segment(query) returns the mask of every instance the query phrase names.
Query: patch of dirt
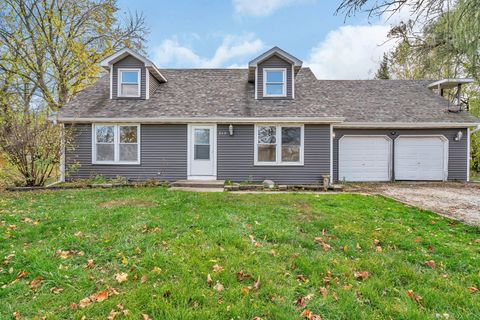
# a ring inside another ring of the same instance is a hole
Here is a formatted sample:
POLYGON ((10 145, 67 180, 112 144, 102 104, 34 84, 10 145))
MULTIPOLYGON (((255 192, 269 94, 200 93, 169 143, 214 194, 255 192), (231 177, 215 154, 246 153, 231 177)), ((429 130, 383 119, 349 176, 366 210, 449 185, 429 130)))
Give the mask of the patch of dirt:
POLYGON ((114 200, 98 203, 97 206, 101 208, 111 208, 123 206, 132 206, 145 208, 154 207, 155 203, 151 201, 142 200, 130 199, 124 199, 120 200, 114 200))
POLYGON ((315 220, 315 216, 312 211, 312 208, 309 202, 305 201, 299 201, 294 203, 293 203, 292 207, 296 210, 300 212, 302 219, 303 220, 307 221, 311 221, 315 220))
POLYGON ((435 212, 453 219, 459 220, 471 225, 480 225, 480 184, 474 183, 393 183, 389 184, 364 184, 350 185, 347 187, 349 191, 357 191, 371 193, 378 193, 405 203, 435 212))

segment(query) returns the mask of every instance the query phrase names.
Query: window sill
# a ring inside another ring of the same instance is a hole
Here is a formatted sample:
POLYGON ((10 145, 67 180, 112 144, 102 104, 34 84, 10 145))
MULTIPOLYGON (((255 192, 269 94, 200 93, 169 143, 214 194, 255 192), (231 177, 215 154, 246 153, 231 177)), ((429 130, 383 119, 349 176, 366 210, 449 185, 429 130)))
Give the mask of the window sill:
POLYGON ((286 162, 280 163, 271 163, 265 162, 267 163, 259 162, 254 162, 254 166, 280 166, 278 167, 285 166, 304 166, 304 163, 298 162, 294 162, 290 163, 286 162))
POLYGON ((92 165, 139 165, 142 163, 140 162, 111 162, 113 161, 105 162, 101 162, 95 161, 97 162, 92 162, 92 165))

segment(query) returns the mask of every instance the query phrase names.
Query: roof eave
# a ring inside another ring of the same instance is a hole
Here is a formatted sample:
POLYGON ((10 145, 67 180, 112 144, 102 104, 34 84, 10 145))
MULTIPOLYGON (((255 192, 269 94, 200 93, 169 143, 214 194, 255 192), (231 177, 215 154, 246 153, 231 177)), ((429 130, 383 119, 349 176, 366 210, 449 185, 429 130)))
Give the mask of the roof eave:
POLYGON ((120 50, 106 58, 100 62, 100 66, 109 71, 112 65, 121 60, 127 56, 130 55, 144 63, 145 67, 151 71, 157 79, 161 82, 167 82, 167 80, 161 73, 152 61, 147 58, 128 48, 123 48, 125 49, 120 50))
POLYGON ((298 123, 327 124, 340 123, 344 121, 344 117, 151 117, 145 118, 139 117, 133 118, 111 117, 67 117, 57 116, 56 121, 64 123, 176 123, 180 124, 195 123, 222 123, 227 124, 234 123, 298 123))
POLYGON ((480 124, 480 122, 345 122, 333 125, 335 128, 356 129, 406 129, 410 128, 421 129, 448 128, 465 128, 474 127, 480 124))
POLYGON ((301 67, 303 63, 301 60, 286 52, 280 48, 275 46, 269 50, 258 57, 254 59, 249 62, 249 67, 255 67, 260 63, 267 59, 276 54, 293 64, 296 67, 301 67))

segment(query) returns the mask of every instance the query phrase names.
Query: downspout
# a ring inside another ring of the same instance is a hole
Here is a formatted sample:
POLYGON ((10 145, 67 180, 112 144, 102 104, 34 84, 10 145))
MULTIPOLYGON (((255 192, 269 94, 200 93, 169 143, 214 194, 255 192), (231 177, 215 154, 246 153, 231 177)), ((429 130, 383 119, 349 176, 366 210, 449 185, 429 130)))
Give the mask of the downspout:
POLYGON ((474 129, 472 130, 470 130, 470 135, 471 135, 476 132, 480 131, 480 125, 476 125, 478 126, 474 129))

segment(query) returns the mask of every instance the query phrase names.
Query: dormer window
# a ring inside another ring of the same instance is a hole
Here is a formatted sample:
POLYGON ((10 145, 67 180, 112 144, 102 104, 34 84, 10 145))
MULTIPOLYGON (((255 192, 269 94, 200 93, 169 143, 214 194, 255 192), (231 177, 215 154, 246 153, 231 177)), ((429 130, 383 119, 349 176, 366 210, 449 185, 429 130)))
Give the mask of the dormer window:
POLYGON ((286 68, 263 68, 264 74, 264 92, 263 97, 286 97, 286 68))
POLYGON ((141 69, 118 69, 119 74, 118 77, 119 81, 118 94, 119 97, 140 97, 141 93, 140 86, 140 75, 141 69))

